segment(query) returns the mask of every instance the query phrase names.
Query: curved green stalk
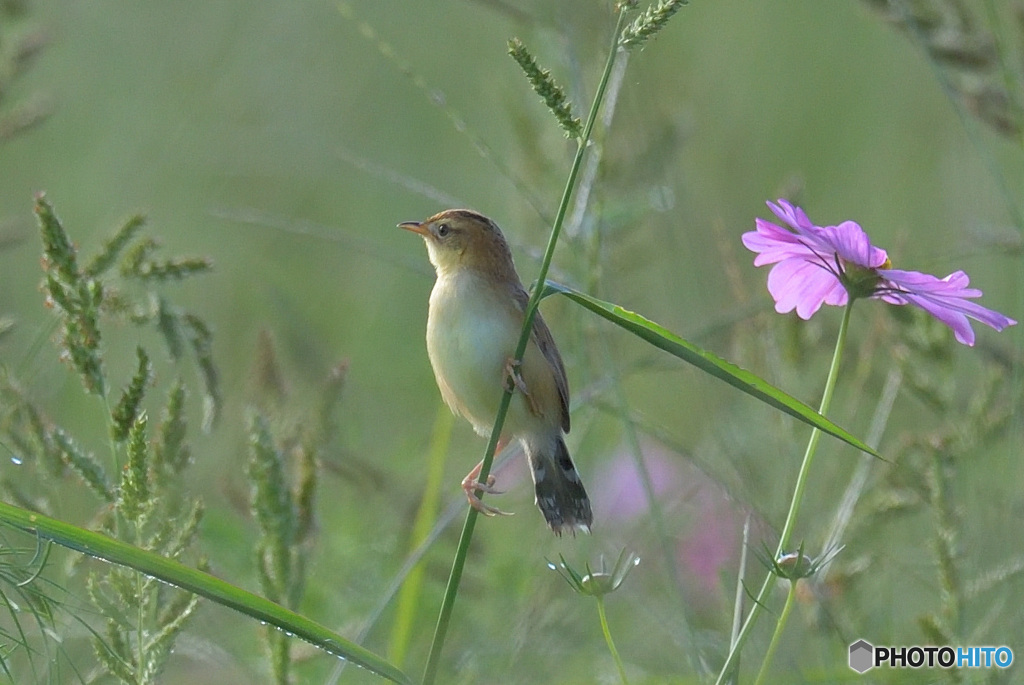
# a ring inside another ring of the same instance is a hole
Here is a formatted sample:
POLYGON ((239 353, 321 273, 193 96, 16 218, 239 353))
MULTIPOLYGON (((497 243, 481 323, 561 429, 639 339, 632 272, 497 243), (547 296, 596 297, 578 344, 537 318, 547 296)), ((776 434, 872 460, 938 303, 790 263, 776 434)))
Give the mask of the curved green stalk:
POLYGON ((70 549, 135 570, 274 626, 331 654, 348 660, 374 673, 397 683, 411 685, 413 681, 398 668, 379 656, 293 611, 200 570, 110 537, 5 503, 0 501, 0 522, 70 549))
MULTIPOLYGON (((524 313, 523 325, 514 358, 520 361, 525 353, 538 307, 544 291, 544 285, 587 147, 619 48, 619 38, 624 24, 625 10, 620 8, 611 48, 576 151, 534 287, 524 313)), ((449 626, 451 615, 478 515, 477 509, 470 508, 463 529, 450 574, 431 645, 423 678, 423 685, 432 685, 436 679, 439 662, 449 626)), ((480 469, 479 480, 486 480, 492 465, 497 445, 512 396, 512 390, 506 389, 502 394, 495 421, 480 469)))
MULTIPOLYGON (((784 553, 789 545, 806 486, 811 466, 821 434, 815 427, 811 434, 799 472, 787 516, 780 537, 775 558, 777 559, 784 553)), ((722 685, 730 675, 736 666, 740 652, 764 606, 776 576, 770 571, 759 592, 748 616, 738 636, 735 641, 716 681, 716 685, 722 685)), ((836 346, 823 393, 819 411, 822 416, 827 415, 834 393, 854 300, 852 298, 844 309, 836 346)))
POLYGON ((604 604, 604 598, 600 595, 595 595, 597 604, 602 631, 607 645, 618 670, 623 685, 630 685, 625 671, 624 665, 613 641, 608 624, 604 604))
POLYGON ((796 595, 796 585, 798 581, 795 579, 790 581, 790 585, 785 604, 777 622, 768 648, 754 684, 759 685, 763 682, 780 641, 780 639, 792 609, 796 595))
MULTIPOLYGON (((429 451, 428 469, 423 498, 414 519, 410 543, 410 557, 428 538, 441 505, 445 462, 455 417, 445 404, 438 403, 439 407, 429 451)), ((401 666, 405 659, 413 632, 414 623, 422 598, 422 589, 425 570, 423 564, 417 564, 410 571, 397 596, 394 624, 392 628, 387 657, 395 664, 401 666)))

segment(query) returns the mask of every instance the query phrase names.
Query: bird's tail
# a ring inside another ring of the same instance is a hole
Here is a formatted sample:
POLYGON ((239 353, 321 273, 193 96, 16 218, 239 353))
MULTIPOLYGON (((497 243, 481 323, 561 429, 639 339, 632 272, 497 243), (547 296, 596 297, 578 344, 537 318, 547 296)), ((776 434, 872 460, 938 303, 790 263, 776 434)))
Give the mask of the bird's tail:
POLYGON ((562 436, 541 445, 530 443, 524 444, 535 486, 535 501, 553 532, 558 536, 567 529, 574 533, 578 530, 589 533, 592 522, 592 512, 589 498, 567 449, 562 436))

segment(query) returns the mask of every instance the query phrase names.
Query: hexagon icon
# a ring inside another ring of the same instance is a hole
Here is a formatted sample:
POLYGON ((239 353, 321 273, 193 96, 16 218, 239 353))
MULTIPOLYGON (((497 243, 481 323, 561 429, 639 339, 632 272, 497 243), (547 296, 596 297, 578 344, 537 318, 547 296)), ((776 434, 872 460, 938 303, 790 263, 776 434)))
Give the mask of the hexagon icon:
POLYGON ((862 674, 873 667, 873 645, 862 639, 850 644, 849 651, 849 667, 859 673, 862 674))

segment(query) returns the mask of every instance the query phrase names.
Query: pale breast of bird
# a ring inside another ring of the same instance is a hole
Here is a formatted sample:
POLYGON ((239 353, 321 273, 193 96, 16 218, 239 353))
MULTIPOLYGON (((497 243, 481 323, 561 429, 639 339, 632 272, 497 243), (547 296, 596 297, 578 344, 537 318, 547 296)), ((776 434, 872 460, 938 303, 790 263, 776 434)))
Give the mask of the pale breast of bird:
MULTIPOLYGON (((478 434, 488 436, 492 429, 505 379, 506 364, 513 356, 520 332, 521 317, 508 317, 510 302, 507 296, 494 291, 492 286, 472 271, 466 270, 439 276, 431 293, 427 330, 428 353, 443 398, 452 410, 468 419, 478 434), (468 292, 475 292, 477 297, 466 297, 468 292)), ((512 399, 503 432, 514 435, 536 419, 530 413, 520 393, 516 393, 512 399)))

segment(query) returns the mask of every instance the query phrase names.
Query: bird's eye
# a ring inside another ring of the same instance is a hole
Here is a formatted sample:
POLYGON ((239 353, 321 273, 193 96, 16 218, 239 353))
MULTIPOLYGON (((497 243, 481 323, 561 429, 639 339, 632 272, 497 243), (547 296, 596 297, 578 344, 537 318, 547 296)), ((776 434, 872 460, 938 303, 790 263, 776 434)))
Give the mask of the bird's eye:
POLYGON ((437 228, 437 233, 439 237, 446 237, 450 232, 450 228, 449 224, 445 223, 440 223, 437 228))

